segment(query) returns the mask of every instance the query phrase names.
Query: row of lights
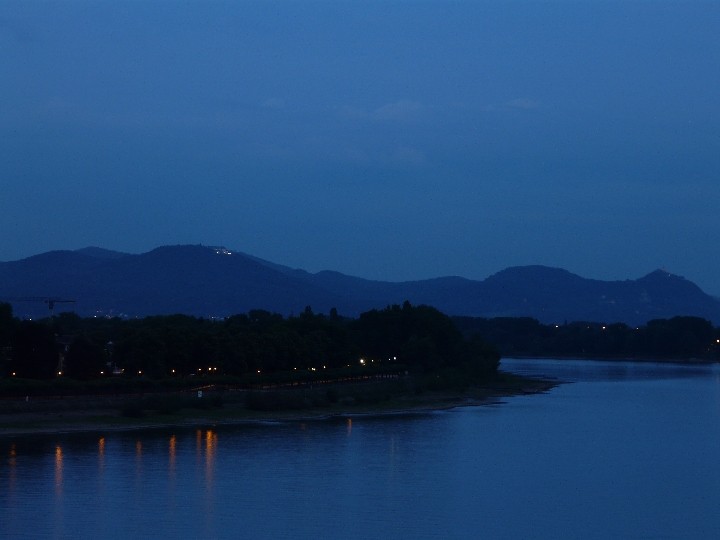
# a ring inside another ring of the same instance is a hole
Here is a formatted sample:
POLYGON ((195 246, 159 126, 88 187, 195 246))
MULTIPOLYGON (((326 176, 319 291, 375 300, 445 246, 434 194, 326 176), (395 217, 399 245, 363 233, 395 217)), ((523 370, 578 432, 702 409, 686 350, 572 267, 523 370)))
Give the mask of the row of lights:
MULTIPOLYGON (((207 370, 209 372, 216 372, 218 368, 216 367, 208 367, 207 370)), ((366 365, 367 361, 363 358, 360 358, 359 363, 361 365, 366 365)), ((394 356, 392 358, 388 358, 388 361, 396 361, 398 357, 394 356)), ((56 376, 62 376, 62 371, 58 371, 56 376)), ((311 371, 316 371, 315 367, 307 368, 311 371)), ((15 377, 17 375, 16 372, 12 372, 11 376, 15 377)), ((716 344, 720 345, 720 338, 716 340, 716 344)), ((142 375, 142 370, 138 370, 138 375, 142 375)), ((198 368, 197 371, 201 373, 203 368, 198 368)), ((171 371, 174 375, 177 370, 173 369, 171 371)), ((601 326, 602 330, 606 330, 606 326, 601 326)), ((256 373, 261 374, 261 370, 258 369, 256 373)), ((327 369, 326 365, 322 365, 323 369, 327 369)), ((100 371, 100 375, 104 375, 104 371, 100 371)), ((374 364, 374 359, 371 359, 370 362, 374 364)), ((292 369, 297 371, 297 366, 292 369)), ((555 325, 555 328, 559 328, 559 325, 555 325)), ((350 367, 349 363, 346 367, 350 367)))
MULTIPOLYGON (((362 365, 366 365, 367 363, 367 362, 364 358, 360 358, 359 362, 361 366, 362 365)), ((397 357, 395 356, 391 357, 393 358, 388 358, 388 361, 397 361, 397 357)), ((370 363, 374 363, 374 359, 372 359, 371 358, 370 363)))
MULTIPOLYGON (((207 367, 208 372, 216 372, 218 368, 216 367, 207 367)), ((360 358, 359 364, 364 366, 367 362, 364 358, 360 358)), ((396 361, 398 357, 394 356, 392 358, 388 358, 388 361, 396 361)), ((312 367, 307 369, 310 371, 316 371, 316 367, 312 367)), ((58 371, 56 376, 62 376, 62 371, 58 371)), ((716 343, 720 345, 720 339, 716 339, 716 343)), ((138 375, 142 375, 142 370, 138 370, 138 375)), ((177 370, 173 369, 171 371, 174 375, 177 370)), ((203 368, 197 368, 198 372, 201 372, 203 368)), ((261 374, 261 370, 257 369, 257 374, 261 374)), ((12 372, 11 376, 16 376, 16 372, 12 372)), ((104 371, 100 371, 100 375, 104 375, 104 371)), ((374 359, 371 359, 369 362, 374 363, 374 359)), ((322 368, 327 369, 326 365, 323 365, 322 368)), ((607 328, 603 325, 602 329, 604 330, 607 328)), ((296 371, 298 367, 294 367, 293 370, 296 371)), ((346 367, 350 367, 349 363, 346 367)), ((558 328, 558 325, 555 327, 558 328)))

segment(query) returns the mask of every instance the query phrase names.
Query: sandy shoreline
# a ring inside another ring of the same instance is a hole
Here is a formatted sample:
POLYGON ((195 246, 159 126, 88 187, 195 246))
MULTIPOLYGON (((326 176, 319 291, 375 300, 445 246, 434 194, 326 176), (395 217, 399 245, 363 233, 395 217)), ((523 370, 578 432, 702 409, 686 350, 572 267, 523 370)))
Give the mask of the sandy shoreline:
POLYGON ((422 396, 399 396, 383 403, 347 406, 340 405, 311 408, 299 410, 271 411, 248 410, 242 403, 231 403, 221 408, 208 410, 183 410, 173 414, 154 414, 141 418, 129 418, 122 416, 116 408, 0 413, 0 438, 18 438, 27 436, 150 430, 158 429, 221 426, 233 426, 304 421, 324 421, 333 419, 363 416, 382 416, 404 414, 419 414, 465 406, 477 406, 498 403, 504 398, 525 394, 543 393, 557 385, 557 381, 529 380, 522 388, 479 388, 467 393, 457 394, 442 392, 432 393, 422 396))
POLYGON ((220 418, 209 416, 182 415, 175 418, 159 419, 155 416, 146 420, 141 420, 119 423, 115 423, 116 417, 105 418, 96 416, 68 421, 63 416, 48 415, 41 421, 43 425, 21 426, 19 421, 17 426, 0 427, 0 439, 26 436, 80 433, 137 431, 176 428, 195 428, 221 426, 234 426, 330 420, 336 418, 384 416, 408 414, 422 414, 437 410, 450 409, 461 406, 486 405, 498 400, 488 400, 486 401, 470 401, 453 405, 442 405, 400 409, 390 408, 383 410, 344 410, 336 412, 305 411, 276 413, 271 415, 242 414, 235 417, 231 416, 220 418))

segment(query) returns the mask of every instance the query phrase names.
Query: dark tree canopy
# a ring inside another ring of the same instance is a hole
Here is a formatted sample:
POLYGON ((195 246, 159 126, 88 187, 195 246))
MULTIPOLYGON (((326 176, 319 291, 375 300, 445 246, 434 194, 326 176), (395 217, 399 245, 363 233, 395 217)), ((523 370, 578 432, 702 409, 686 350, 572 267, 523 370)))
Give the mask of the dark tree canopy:
POLYGON ((12 370, 19 376, 34 378, 51 378, 56 372, 61 347, 55 345, 55 336, 66 338, 67 349, 64 353, 64 371, 67 376, 84 380, 106 376, 113 367, 127 375, 154 378, 219 375, 242 376, 249 374, 358 368, 365 357, 375 368, 400 369, 421 372, 473 364, 478 372, 493 372, 497 366, 498 354, 479 340, 465 340, 450 318, 431 307, 406 304, 363 313, 358 319, 343 318, 334 309, 328 315, 315 313, 308 305, 299 316, 286 318, 263 310, 256 310, 217 321, 181 315, 148 317, 136 320, 82 318, 69 314, 38 322, 13 322, 11 350, 12 370))
POLYGON ((685 360, 720 360, 720 331, 705 319, 689 316, 680 316, 669 319, 650 320, 645 326, 631 327, 621 323, 608 324, 593 322, 573 322, 560 325, 543 325, 533 318, 498 318, 492 319, 461 317, 454 318, 455 322, 465 335, 478 334, 486 341, 494 344, 506 356, 545 356, 601 358, 639 358, 685 360))
POLYGON ((363 355, 380 359, 399 358, 402 362, 427 368, 458 364, 464 358, 463 337, 453 324, 451 319, 434 308, 426 306, 413 307, 406 301, 403 306, 394 305, 380 311, 374 310, 362 314, 356 324, 359 344, 363 355))
POLYGON ((88 380, 96 378, 103 372, 107 370, 105 355, 105 350, 100 345, 81 335, 74 340, 69 346, 67 352, 64 356, 64 371, 67 376, 80 380, 88 380))
POLYGON ((10 342, 11 353, 8 365, 10 372, 20 377, 43 379, 54 378, 57 374, 59 357, 58 350, 54 334, 48 325, 31 321, 21 321, 16 327, 10 342))
POLYGON ((337 370, 364 366, 421 374, 449 370, 479 378, 496 372, 500 356, 495 347, 505 355, 614 358, 720 359, 720 332, 704 319, 689 316, 655 320, 642 327, 588 322, 574 322, 561 325, 544 325, 531 318, 450 318, 433 307, 406 303, 363 313, 357 319, 342 318, 334 309, 328 314, 315 313, 309 305, 299 315, 287 318, 264 310, 254 310, 218 321, 182 315, 159 316, 133 320, 79 317, 69 312, 41 321, 21 321, 14 318, 9 304, 0 304, 0 375, 42 379, 55 378, 62 358, 64 375, 81 381, 108 375, 115 367, 127 377, 162 378, 220 375, 242 378, 252 374, 297 373, 313 370, 337 370))

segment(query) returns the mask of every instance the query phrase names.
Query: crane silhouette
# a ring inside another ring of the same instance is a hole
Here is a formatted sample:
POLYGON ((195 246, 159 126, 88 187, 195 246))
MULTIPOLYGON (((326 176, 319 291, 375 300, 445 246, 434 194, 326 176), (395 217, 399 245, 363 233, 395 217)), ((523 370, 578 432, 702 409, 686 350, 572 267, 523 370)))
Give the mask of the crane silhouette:
POLYGON ((42 302, 47 304, 50 312, 50 317, 53 317, 54 313, 55 304, 60 303, 74 303, 77 301, 73 299, 68 299, 56 297, 5 297, 0 300, 11 302, 42 302))

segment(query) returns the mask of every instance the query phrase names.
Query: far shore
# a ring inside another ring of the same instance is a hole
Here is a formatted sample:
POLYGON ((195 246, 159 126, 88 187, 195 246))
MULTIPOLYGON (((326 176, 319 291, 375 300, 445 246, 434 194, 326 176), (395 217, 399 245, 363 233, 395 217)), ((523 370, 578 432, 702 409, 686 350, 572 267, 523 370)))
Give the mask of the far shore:
POLYGON ((561 355, 505 355, 502 359, 517 360, 573 360, 584 361, 607 362, 626 362, 649 363, 692 365, 707 365, 720 363, 720 360, 699 358, 677 358, 673 357, 667 358, 663 357, 643 356, 626 357, 620 356, 589 356, 569 355, 565 356, 561 355))
MULTIPOLYGON (((500 402, 504 398, 518 395, 543 393, 558 385, 558 381, 515 377, 504 382, 474 387, 461 391, 428 391, 417 394, 407 392, 391 396, 373 403, 335 403, 297 409, 257 410, 248 408, 242 399, 231 399, 220 407, 198 409, 186 408, 166 414, 153 411, 136 418, 128 417, 121 412, 122 401, 110 406, 106 403, 97 407, 88 404, 86 399, 69 397, 63 399, 61 409, 56 401, 36 399, 32 401, 33 407, 26 410, 0 410, 0 438, 16 438, 28 436, 79 433, 93 433, 148 430, 168 428, 184 428, 259 424, 273 422, 321 421, 336 418, 348 418, 362 416, 379 416, 403 414, 418 414, 457 407, 486 405, 500 402)), ((17 404, 22 408, 21 400, 17 404)))

